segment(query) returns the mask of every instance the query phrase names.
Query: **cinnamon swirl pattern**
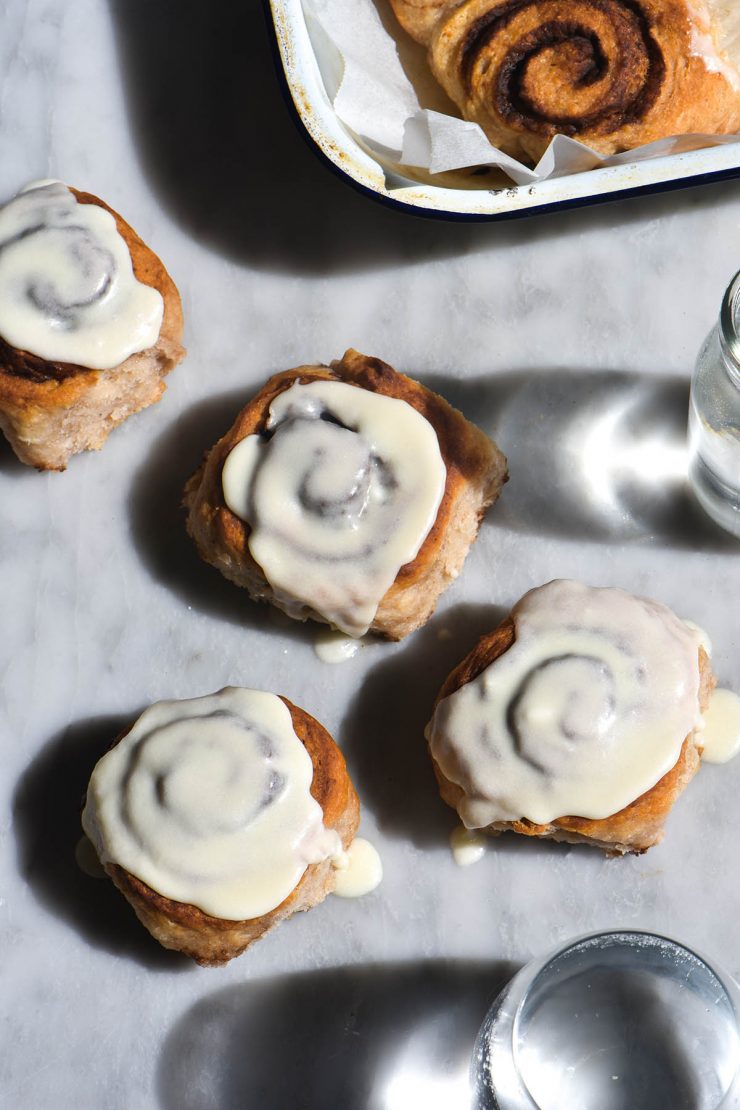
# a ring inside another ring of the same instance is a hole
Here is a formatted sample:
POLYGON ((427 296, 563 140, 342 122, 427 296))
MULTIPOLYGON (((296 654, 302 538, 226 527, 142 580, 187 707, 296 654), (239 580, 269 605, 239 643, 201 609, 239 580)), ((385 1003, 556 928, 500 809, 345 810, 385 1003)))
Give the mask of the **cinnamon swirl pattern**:
POLYGON ((277 695, 232 687, 213 695, 181 701, 158 702, 147 709, 130 730, 98 763, 92 775, 82 822, 102 861, 119 865, 160 894, 175 901, 196 906, 215 917, 236 921, 253 919, 276 908, 293 891, 309 865, 343 855, 339 834, 324 827, 321 805, 311 796, 312 760, 294 730, 289 709, 277 695))
POLYGON ((407 402, 333 380, 294 384, 272 400, 265 434, 247 436, 230 451, 223 468, 222 480, 225 503, 234 514, 250 524, 249 548, 283 607, 296 616, 317 615, 350 636, 362 636, 370 627, 380 602, 403 565, 414 559, 434 522, 444 492, 446 471, 435 432, 430 423, 407 402))
POLYGON ((694 132, 731 133, 740 129, 740 85, 738 71, 722 53, 705 2, 694 0, 465 0, 461 3, 415 3, 410 0, 393 0, 399 20, 418 40, 429 44, 431 70, 466 118, 479 123, 493 145, 516 157, 538 160, 555 133, 575 137, 604 154, 612 154, 667 136, 694 132))
POLYGON ((467 828, 485 828, 499 822, 530 821, 544 826, 566 815, 599 820, 617 813, 651 788, 677 763, 686 737, 701 726, 699 652, 701 636, 662 605, 612 588, 595 589, 570 581, 556 581, 528 593, 513 609, 514 639, 510 647, 473 679, 439 702, 427 732, 432 757, 446 779, 460 787, 458 811, 467 828))
POLYGON ((163 320, 163 297, 157 289, 139 282, 134 275, 129 248, 117 230, 114 216, 97 204, 79 204, 72 192, 59 182, 33 184, 0 209, 0 335, 8 345, 52 362, 73 364, 83 369, 112 369, 133 354, 155 345, 163 320))

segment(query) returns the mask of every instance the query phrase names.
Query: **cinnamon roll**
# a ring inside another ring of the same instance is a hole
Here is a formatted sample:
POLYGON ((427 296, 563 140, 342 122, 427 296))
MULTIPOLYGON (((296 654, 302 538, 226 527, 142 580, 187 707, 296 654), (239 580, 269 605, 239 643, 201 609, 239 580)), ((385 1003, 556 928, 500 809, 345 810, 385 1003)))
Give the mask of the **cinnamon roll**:
POLYGON ((555 581, 525 594, 501 626, 483 639, 445 681, 425 734, 443 799, 457 810, 465 827, 496 834, 507 829, 529 836, 595 844, 613 854, 643 852, 662 838, 664 822, 673 804, 700 766, 703 718, 714 683, 701 633, 660 604, 613 588, 593 588, 569 581, 555 581))
POLYGON ((466 119, 479 123, 493 145, 518 158, 537 161, 555 134, 572 136, 607 156, 665 137, 696 132, 724 134, 740 131, 740 72, 724 48, 722 25, 705 0, 470 0, 440 4, 393 0, 400 22, 420 40, 429 44, 430 69, 466 119))
POLYGON ((283 698, 264 692, 231 687, 211 696, 152 704, 94 767, 81 821, 108 875, 132 906, 142 923, 164 947, 181 951, 203 965, 220 965, 235 957, 282 920, 321 902, 336 884, 336 871, 344 867, 359 822, 359 803, 341 754, 326 730, 315 719, 283 698))
POLYGON ((370 630, 391 639, 400 639, 428 620, 441 593, 459 571, 486 509, 496 498, 506 477, 505 458, 488 438, 437 395, 378 360, 349 350, 341 361, 325 366, 303 366, 274 376, 242 412, 186 486, 187 527, 202 557, 258 600, 268 600, 296 619, 314 618, 357 638, 370 630))
POLYGON ((123 219, 98 198, 50 180, 27 187, 0 210, 0 427, 20 460, 39 469, 64 470, 72 454, 101 447, 111 430, 127 417, 158 400, 165 388, 164 377, 185 354, 180 342, 183 323, 179 293, 163 265, 123 219))

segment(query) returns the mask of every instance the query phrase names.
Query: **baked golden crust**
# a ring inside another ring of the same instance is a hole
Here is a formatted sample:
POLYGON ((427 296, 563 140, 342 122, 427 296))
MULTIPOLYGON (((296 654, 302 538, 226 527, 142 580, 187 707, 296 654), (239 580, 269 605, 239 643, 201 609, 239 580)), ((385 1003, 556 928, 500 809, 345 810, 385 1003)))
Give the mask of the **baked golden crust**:
POLYGON ((399 23, 411 37, 421 44, 429 44, 434 28, 441 16, 456 6, 461 0, 390 0, 395 15, 399 23))
MULTIPOLYGON (((228 454, 244 437, 264 431, 273 399, 293 384, 322 380, 343 382, 407 402, 427 419, 436 432, 447 475, 443 497, 435 522, 415 559, 402 567, 380 604, 370 631, 389 639, 399 640, 423 624, 431 615, 442 592, 457 575, 476 536, 485 510, 496 500, 507 477, 506 460, 492 441, 436 394, 377 359, 350 350, 330 367, 318 365, 304 366, 274 375, 238 416, 232 428, 216 443, 185 487, 184 504, 188 511, 187 528, 202 558, 219 569, 226 577, 245 588, 255 600, 268 601, 281 607, 259 565, 251 557, 248 542, 251 527, 226 508, 220 476, 228 454)), ((322 615, 307 610, 306 616, 326 622, 322 615)))
POLYGON ((185 355, 181 342, 183 325, 182 307, 178 290, 161 261, 119 214, 95 195, 70 188, 79 203, 96 205, 108 211, 116 220, 117 229, 129 248, 135 277, 142 283, 155 287, 163 297, 164 311, 159 337, 153 347, 133 355, 110 370, 90 370, 73 364, 50 362, 28 352, 11 347, 0 338, 0 427, 20 461, 43 470, 64 470, 71 455, 85 450, 101 448, 111 430, 132 414, 158 401, 165 389, 164 378, 185 355))
MULTIPOLYGON (((642 853, 662 839, 664 823, 673 805, 700 767, 702 749, 700 739, 693 731, 684 740, 677 762, 653 787, 617 813, 602 819, 588 819, 577 816, 564 816, 548 824, 537 824, 526 819, 495 822, 482 831, 495 835, 508 830, 528 836, 575 843, 591 843, 613 855, 642 853)), ((494 631, 483 636, 470 653, 448 676, 435 701, 435 705, 471 681, 511 647, 515 639, 515 625, 510 615, 494 631)), ((700 709, 704 712, 716 682, 706 652, 699 648, 700 685, 699 692, 700 709)), ((433 767, 443 800, 456 809, 464 794, 460 786, 448 780, 432 756, 433 767)))
MULTIPOLYGON (((140 921, 163 947, 182 952, 203 966, 219 966, 239 955, 269 930, 298 911, 307 910, 321 902, 335 888, 336 876, 330 860, 309 866, 290 895, 274 910, 251 920, 233 921, 215 917, 192 905, 174 901, 158 893, 119 865, 110 862, 104 865, 106 872, 131 905, 140 921)), ((313 766, 312 795, 322 808, 325 827, 337 831, 345 851, 349 847, 357 831, 360 812, 359 799, 347 771, 344 757, 326 729, 308 713, 281 697, 290 712, 294 730, 308 752, 313 766)), ((128 733, 128 728, 115 739, 113 747, 128 733)))
POLYGON ((466 119, 479 123, 493 145, 519 159, 537 162, 555 134, 569 135, 607 156, 670 136, 698 133, 729 134, 740 130, 740 73, 716 50, 709 8, 696 0, 438 0, 391 0, 400 23, 417 40, 428 45, 431 71, 466 119))

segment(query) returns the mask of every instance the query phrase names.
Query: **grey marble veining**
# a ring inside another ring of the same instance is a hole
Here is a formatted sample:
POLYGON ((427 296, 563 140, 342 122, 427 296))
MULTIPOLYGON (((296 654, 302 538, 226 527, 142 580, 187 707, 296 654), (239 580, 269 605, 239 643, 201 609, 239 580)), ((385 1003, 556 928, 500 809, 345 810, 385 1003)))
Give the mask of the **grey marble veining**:
POLYGON ((429 224, 381 209, 334 178, 309 152, 289 119, 275 78, 259 5, 159 4, 138 0, 11 0, 0 5, 0 196, 8 196, 29 179, 53 175, 99 194, 120 210, 163 257, 183 293, 189 355, 171 377, 164 400, 116 430, 101 454, 77 457, 63 475, 30 472, 0 444, 2 605, 0 743, 0 993, 5 1047, 0 1057, 0 1103, 24 1110, 225 1110, 232 1108, 462 1106, 458 1076, 487 1002, 512 968, 570 935, 600 927, 626 926, 670 932, 740 973, 739 764, 705 768, 675 808, 664 843, 639 859, 607 860, 597 852, 503 838, 474 869, 456 869, 446 844, 454 817, 438 799, 420 732, 446 671, 526 588, 555 576, 571 576, 651 594, 701 623, 713 638, 718 678, 738 689, 738 550, 694 510, 684 489, 682 448, 691 365, 740 257, 740 200, 736 183, 491 227, 429 224), (275 369, 339 356, 347 345, 380 356, 438 389, 495 436, 510 458, 512 478, 460 576, 430 625, 401 645, 371 645, 343 667, 322 666, 313 654, 311 631, 253 606, 191 551, 178 505, 183 482, 256 385, 275 369), (274 932, 225 970, 202 970, 157 948, 110 886, 80 874, 74 862, 80 796, 93 762, 122 724, 152 699, 207 693, 229 682, 277 689, 316 714, 340 739, 364 804, 363 830, 381 849, 387 877, 376 894, 356 902, 334 899, 274 932))

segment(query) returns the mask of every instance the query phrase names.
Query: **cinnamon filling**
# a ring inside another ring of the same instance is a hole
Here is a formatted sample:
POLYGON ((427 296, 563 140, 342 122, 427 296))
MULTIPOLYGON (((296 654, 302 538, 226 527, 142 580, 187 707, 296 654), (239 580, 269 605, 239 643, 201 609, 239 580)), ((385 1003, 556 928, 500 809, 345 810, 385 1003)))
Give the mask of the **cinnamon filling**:
POLYGON ((80 366, 68 363, 46 361, 26 351, 19 350, 9 345, 0 336, 0 371, 14 377, 28 380, 37 383, 52 381, 60 382, 79 373, 90 373, 80 366))
MULTIPOLYGON (((639 0, 583 0, 583 4, 608 18, 613 30, 617 58, 612 61, 597 31, 574 19, 550 19, 527 34, 502 60, 490 83, 495 110, 508 124, 539 133, 550 134, 558 131, 569 135, 590 128, 607 133, 643 118, 657 100, 665 75, 665 63, 659 46, 652 36, 650 20, 639 0), (548 52, 550 66, 558 69, 574 92, 595 86, 605 79, 606 86, 602 92, 595 88, 591 111, 575 111, 553 114, 538 94, 537 82, 528 81, 533 63, 543 63, 548 52)), ((518 15, 541 0, 510 0, 478 19, 471 26, 461 48, 460 72, 468 95, 473 95, 476 68, 487 49, 495 47, 495 39, 518 15)))

